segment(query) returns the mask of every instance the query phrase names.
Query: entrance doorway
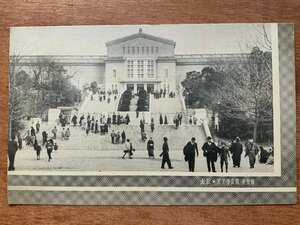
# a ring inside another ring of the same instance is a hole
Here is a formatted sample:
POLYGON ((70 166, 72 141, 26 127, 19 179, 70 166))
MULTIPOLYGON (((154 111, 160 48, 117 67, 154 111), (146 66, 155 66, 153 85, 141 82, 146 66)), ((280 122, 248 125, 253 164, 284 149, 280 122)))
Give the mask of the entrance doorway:
POLYGON ((147 84, 147 93, 153 93, 154 91, 154 84, 147 84))
POLYGON ((144 84, 137 84, 137 92, 138 94, 140 90, 144 90, 144 84))
POLYGON ((134 89, 134 84, 127 84, 127 90, 130 90, 132 93, 134 89))

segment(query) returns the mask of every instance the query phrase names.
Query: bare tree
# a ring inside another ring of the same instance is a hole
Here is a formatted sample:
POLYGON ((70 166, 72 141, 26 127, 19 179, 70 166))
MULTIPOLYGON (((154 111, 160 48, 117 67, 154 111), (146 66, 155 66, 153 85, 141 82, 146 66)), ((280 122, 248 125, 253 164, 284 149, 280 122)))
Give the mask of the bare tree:
POLYGON ((24 112, 24 104, 22 104, 24 97, 21 90, 16 86, 16 78, 17 74, 21 71, 21 66, 20 68, 19 63, 22 58, 20 55, 12 55, 14 56, 10 56, 10 60, 9 83, 9 119, 9 137, 11 137, 11 134, 16 132, 23 127, 22 119, 23 119, 25 115, 24 112))
POLYGON ((272 77, 271 52, 264 52, 255 47, 247 59, 248 60, 243 59, 244 63, 238 64, 234 67, 226 77, 224 85, 219 88, 219 92, 222 97, 221 104, 223 115, 232 119, 236 118, 248 121, 253 124, 253 137, 256 141, 258 126, 260 122, 272 121, 273 117, 272 98, 272 77))

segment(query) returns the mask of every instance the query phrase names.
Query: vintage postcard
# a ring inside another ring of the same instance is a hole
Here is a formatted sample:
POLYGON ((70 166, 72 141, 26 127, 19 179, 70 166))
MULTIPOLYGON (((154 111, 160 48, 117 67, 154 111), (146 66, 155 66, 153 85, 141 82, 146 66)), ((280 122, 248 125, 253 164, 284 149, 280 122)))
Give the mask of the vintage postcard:
POLYGON ((167 25, 120 25, 29 27, 12 27, 10 33, 9 110, 8 177, 8 204, 106 205, 234 205, 257 204, 296 204, 296 133, 294 28, 292 24, 267 23, 263 24, 189 24, 167 25))

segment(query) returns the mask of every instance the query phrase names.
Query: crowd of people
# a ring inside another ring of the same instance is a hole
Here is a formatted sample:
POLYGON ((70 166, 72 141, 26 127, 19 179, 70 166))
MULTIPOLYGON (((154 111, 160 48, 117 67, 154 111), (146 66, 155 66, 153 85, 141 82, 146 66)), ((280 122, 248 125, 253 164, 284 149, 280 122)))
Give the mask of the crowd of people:
MULTIPOLYGON (((226 173, 228 170, 228 162, 230 159, 230 153, 233 163, 233 167, 241 167, 241 157, 244 150, 245 152, 245 157, 249 158, 250 169, 254 168, 256 161, 256 157, 262 163, 273 165, 274 161, 274 151, 273 147, 268 150, 270 151, 265 150, 262 146, 258 146, 253 140, 254 139, 249 139, 246 141, 244 147, 240 142, 240 138, 237 136, 233 142, 227 146, 225 142, 219 142, 217 146, 209 135, 206 142, 202 145, 203 155, 206 159, 208 172, 217 172, 215 167, 215 163, 219 157, 220 163, 221 172, 224 172, 224 164, 226 173)), ((195 156, 199 157, 198 147, 194 137, 190 142, 185 146, 183 152, 185 156, 185 161, 188 161, 189 169, 190 172, 194 172, 195 162, 195 156)))
MULTIPOLYGON (((239 137, 237 137, 229 144, 222 142, 215 144, 210 136, 206 140, 201 149, 205 158, 208 172, 216 172, 216 168, 215 164, 219 158, 221 172, 228 172, 228 163, 232 158, 233 167, 241 168, 241 158, 244 151, 247 158, 248 156, 250 169, 254 168, 257 158, 261 164, 274 164, 274 149, 265 150, 262 146, 258 146, 252 139, 248 139, 243 146, 239 137)), ((49 163, 52 158, 51 153, 58 150, 58 146, 55 140, 59 138, 57 126, 53 126, 51 130, 52 137, 44 129, 41 134, 42 140, 40 145, 37 134, 39 134, 41 125, 39 121, 37 121, 34 129, 34 125, 27 132, 23 139, 20 134, 12 135, 9 145, 9 170, 14 170, 14 158, 17 151, 22 149, 22 143, 24 139, 27 146, 32 146, 36 153, 37 160, 40 160, 40 154, 43 148, 46 148, 49 163)), ((111 116, 100 115, 99 120, 89 114, 87 116, 81 115, 79 122, 76 115, 73 115, 71 122, 74 126, 80 126, 85 130, 87 135, 91 132, 97 134, 99 133, 108 134, 108 130, 111 125, 118 125, 122 124, 123 118, 120 114, 113 113, 111 116)), ((133 159, 133 152, 135 151, 130 140, 127 136, 124 130, 120 131, 116 130, 114 126, 110 135, 112 144, 124 144, 124 151, 123 160, 128 153, 130 159, 133 159)), ((199 155, 198 146, 194 137, 183 147, 184 160, 188 162, 188 168, 190 172, 195 172, 195 160, 199 155)), ((164 136, 163 141, 164 141, 161 154, 162 160, 161 168, 164 169, 166 163, 171 170, 173 168, 170 157, 169 152, 168 138, 164 136)), ((60 115, 60 139, 67 142, 71 136, 71 132, 69 127, 65 127, 64 115, 60 115)), ((150 159, 155 159, 155 143, 151 136, 146 144, 145 148, 150 159)), ((140 120, 140 126, 141 142, 146 142, 147 136, 145 129, 146 124, 144 116, 140 120)), ((181 125, 183 117, 182 113, 177 113, 173 119, 176 129, 181 125)), ((167 116, 165 116, 165 122, 163 123, 163 117, 160 113, 159 120, 159 124, 167 124, 167 116)), ((150 131, 154 132, 154 118, 152 117, 150 121, 150 131)), ((124 116, 125 124, 129 124, 130 119, 128 115, 124 116)))
POLYGON ((159 90, 158 90, 154 92, 153 91, 153 95, 155 99, 164 98, 167 96, 170 98, 174 98, 175 96, 175 92, 171 91, 167 93, 166 89, 161 89, 159 90))
POLYGON ((99 102, 103 102, 107 101, 108 105, 110 103, 113 98, 115 102, 117 99, 118 94, 118 90, 112 90, 114 91, 108 90, 107 92, 103 91, 99 91, 96 93, 92 93, 90 99, 92 101, 96 100, 95 99, 95 95, 98 94, 98 98, 99 102))

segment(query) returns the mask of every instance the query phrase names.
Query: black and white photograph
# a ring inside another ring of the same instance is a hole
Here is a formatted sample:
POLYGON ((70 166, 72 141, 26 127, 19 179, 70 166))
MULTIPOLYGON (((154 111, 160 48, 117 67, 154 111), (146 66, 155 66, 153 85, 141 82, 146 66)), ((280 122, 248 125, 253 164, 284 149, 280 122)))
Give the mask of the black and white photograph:
MULTIPOLYGON (((223 192, 246 192, 235 188, 256 186, 256 192, 278 192, 271 190, 272 186, 264 185, 264 178, 280 178, 285 171, 283 154, 288 154, 294 168, 296 159, 292 148, 282 143, 284 104, 289 103, 281 97, 281 83, 284 76, 291 72, 280 69, 279 24, 192 24, 164 25, 110 25, 88 26, 20 27, 12 27, 10 33, 9 111, 9 136, 8 157, 9 201, 13 204, 39 203, 38 200, 29 200, 30 193, 21 201, 18 192, 40 190, 38 186, 44 186, 45 191, 58 191, 69 186, 88 192, 84 187, 95 192, 135 191, 141 196, 143 191, 159 191, 160 187, 165 188, 164 193, 181 192, 213 192, 213 186, 219 194, 223 186, 231 186, 223 192), (81 184, 90 178, 104 180, 81 184), (29 185, 31 176, 38 180, 29 185), (116 183, 109 185, 109 179, 116 179, 116 183), (153 177, 160 180, 151 183, 153 177), (260 185, 268 189, 262 191, 260 185)), ((91 197, 87 202, 43 200, 45 204, 124 204, 123 199, 98 201, 91 197)), ((166 204, 230 204, 224 201, 215 202, 211 199, 200 202, 170 201, 166 204)), ((146 202, 131 199, 125 204, 164 204, 161 200, 146 202)), ((296 192, 291 186, 285 192, 296 192)))

